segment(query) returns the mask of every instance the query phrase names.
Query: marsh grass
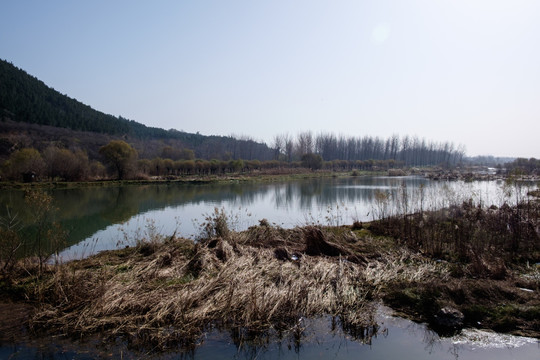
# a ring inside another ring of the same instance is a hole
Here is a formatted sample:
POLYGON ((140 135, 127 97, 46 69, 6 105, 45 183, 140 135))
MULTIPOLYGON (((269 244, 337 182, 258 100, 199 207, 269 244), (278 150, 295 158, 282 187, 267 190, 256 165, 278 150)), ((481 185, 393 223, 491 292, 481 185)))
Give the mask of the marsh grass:
MULTIPOLYGON (((490 205, 487 198, 472 194, 469 198, 449 188, 445 196, 438 196, 442 201, 435 204, 426 203, 423 189, 408 190, 402 187, 395 194, 380 193, 374 209, 381 217, 368 225, 372 234, 378 236, 388 236, 409 249, 415 254, 421 255, 420 260, 430 262, 434 260, 439 264, 444 264, 444 273, 434 282, 421 282, 413 276, 422 272, 422 262, 417 263, 414 274, 407 275, 405 280, 385 279, 380 268, 375 271, 384 284, 384 301, 392 307, 415 318, 437 326, 436 311, 444 306, 459 308, 465 316, 465 324, 469 326, 479 326, 515 334, 538 337, 540 321, 534 314, 539 314, 540 300, 537 295, 540 290, 540 283, 535 275, 539 269, 529 264, 538 264, 540 260, 540 202, 532 197, 530 188, 519 183, 506 182, 502 186, 498 205, 490 205), (514 311, 500 311, 501 304, 508 304, 514 311), (399 205, 391 208, 387 205, 391 200, 399 205)), ((392 270, 398 270, 400 265, 394 265, 392 270)), ((402 259, 399 263, 407 262, 402 259)))
POLYGON ((0 215, 0 271, 1 279, 9 282, 12 276, 16 275, 17 265, 28 264, 33 268, 36 262, 39 270, 36 276, 41 277, 45 264, 51 261, 58 262, 58 252, 66 244, 67 233, 60 224, 55 221, 55 214, 57 210, 53 205, 51 195, 41 190, 26 190, 24 200, 25 205, 28 209, 27 219, 13 211, 9 205, 5 208, 5 214, 0 215))
POLYGON ((508 275, 508 265, 535 263, 540 260, 540 202, 531 195, 533 184, 509 179, 500 185, 498 195, 491 195, 468 191, 466 183, 461 191, 447 186, 442 186, 442 192, 435 196, 423 187, 408 189, 403 185, 395 192, 376 192, 373 210, 375 218, 370 227, 374 234, 389 236, 412 249, 433 258, 446 260, 460 264, 462 268, 454 267, 454 272, 476 277, 489 277, 495 279, 503 279, 508 275))
POLYGON ((98 334, 110 340, 125 339, 135 347, 161 349, 192 348, 204 340, 204 334, 216 330, 228 332, 236 344, 262 344, 274 338, 289 337, 299 347, 306 330, 306 319, 329 317, 352 337, 367 342, 378 332, 373 313, 377 303, 382 300, 420 320, 429 320, 441 306, 452 305, 462 309, 469 324, 482 323, 498 329, 519 329, 537 334, 538 321, 534 317, 540 305, 536 295, 540 284, 531 269, 531 279, 521 278, 518 284, 510 266, 514 260, 536 263, 538 248, 538 203, 530 202, 517 205, 486 208, 469 201, 434 211, 424 202, 424 189, 418 194, 399 195, 398 208, 404 213, 393 213, 388 204, 391 195, 381 193, 377 207, 381 220, 366 224, 357 221, 353 226, 341 226, 344 207, 328 213, 328 227, 315 223, 286 230, 264 220, 242 232, 237 231, 238 216, 218 208, 203 217, 198 238, 194 241, 160 234, 153 223, 147 224, 147 230, 139 233, 133 247, 107 252, 82 260, 46 266, 40 279, 19 275, 15 285, 24 289, 24 295, 39 306, 30 321, 31 329, 75 336, 98 334), (520 303, 518 307, 498 309, 499 302, 520 303), (416 201, 420 204, 419 211, 410 214, 405 211, 417 209, 416 201), (520 288, 532 290, 532 295, 520 288))
POLYGON ((540 206, 539 202, 521 203, 516 206, 504 205, 500 207, 492 206, 486 209, 470 200, 446 209, 391 217, 372 223, 372 229, 375 233, 392 236, 411 248, 431 257, 462 263, 471 276, 499 278, 503 279, 506 275, 506 267, 510 264, 536 263, 540 258, 540 206))
MULTIPOLYGON (((262 341, 272 336, 291 336, 301 342, 304 323, 302 319, 329 316, 353 337, 372 336, 376 331, 373 309, 385 283, 395 281, 422 281, 446 275, 448 271, 437 264, 422 259, 408 250, 392 248, 375 238, 357 236, 347 227, 334 229, 312 226, 287 230, 263 222, 243 232, 213 232, 199 242, 171 237, 152 244, 153 251, 147 252, 142 241, 140 246, 102 253, 90 258, 63 264, 51 270, 45 280, 34 289, 39 293, 40 307, 31 320, 32 328, 80 336, 97 332, 112 340, 121 335, 133 345, 163 349, 180 346, 191 347, 198 343, 204 333, 216 329, 228 331, 237 343, 262 341)), ((218 225, 220 219, 209 219, 218 225)))
POLYGON ((0 217, 0 272, 4 277, 9 278, 17 259, 17 253, 24 244, 24 242, 21 238, 20 234, 21 224, 17 214, 12 212, 8 206, 6 206, 6 215, 0 217))

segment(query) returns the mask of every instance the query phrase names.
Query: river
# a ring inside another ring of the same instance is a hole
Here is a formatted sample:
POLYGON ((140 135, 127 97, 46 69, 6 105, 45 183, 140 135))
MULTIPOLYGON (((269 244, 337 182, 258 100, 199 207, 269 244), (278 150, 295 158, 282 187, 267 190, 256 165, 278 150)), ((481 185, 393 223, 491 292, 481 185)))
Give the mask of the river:
MULTIPOLYGON (((456 182, 433 181, 414 176, 404 177, 362 176, 358 177, 333 177, 274 182, 231 181, 206 184, 191 184, 179 183, 69 188, 57 188, 49 191, 56 209, 54 218, 67 233, 66 242, 59 255, 63 261, 86 257, 96 252, 133 245, 136 240, 159 234, 197 238, 206 215, 211 214, 215 208, 223 208, 228 215, 230 228, 241 231, 265 218, 274 225, 289 228, 310 224, 335 225, 351 224, 355 221, 368 221, 379 217, 383 212, 387 214, 403 211, 405 205, 408 213, 422 206, 423 210, 440 208, 471 199, 476 203, 486 206, 493 204, 500 206, 504 202, 516 202, 516 187, 506 188, 503 183, 491 181, 456 182), (387 201, 381 201, 380 194, 387 194, 387 201), (405 188, 407 195, 405 203, 403 195, 405 188)), ((2 190, 0 194, 0 216, 6 217, 6 209, 10 208, 10 215, 17 214, 23 225, 33 221, 24 200, 24 190, 2 190)), ((535 185, 521 186, 521 198, 535 185)))
MULTIPOLYGON (((404 210, 414 211, 420 207, 426 210, 439 208, 471 199, 482 206, 497 205, 525 198, 527 192, 537 186, 505 187, 501 182, 452 182, 432 181, 419 177, 388 177, 366 176, 307 179, 291 181, 267 182, 236 181, 204 184, 175 183, 54 189, 48 191, 56 208, 55 218, 68 233, 67 242, 59 255, 63 261, 86 257, 99 251, 133 245, 136 240, 159 234, 197 238, 205 216, 220 207, 229 214, 230 226, 236 230, 242 230, 264 219, 278 226, 289 228, 309 224, 340 225, 372 220, 384 213, 389 214, 404 210)), ((54 359, 127 358, 260 359, 303 359, 320 358, 351 359, 355 358, 370 359, 538 359, 540 347, 537 340, 469 330, 453 338, 441 338, 424 325, 390 315, 390 310, 382 308, 377 314, 378 330, 366 337, 356 339, 338 328, 331 330, 330 319, 298 319, 306 326, 299 343, 291 336, 280 339, 271 339, 268 344, 256 346, 235 343, 228 333, 209 331, 195 352, 172 352, 168 354, 140 353, 133 352, 121 343, 111 347, 96 346, 98 337, 77 341, 58 338, 30 339, 0 344, 0 358, 49 358, 54 359)), ((9 209, 11 216, 16 213, 21 223, 31 222, 22 190, 3 190, 0 194, 0 209, 9 209)))
POLYGON ((7 344, 0 344, 0 358, 5 359, 132 359, 264 359, 326 359, 349 360, 355 359, 374 360, 392 359, 409 360, 494 360, 537 360, 540 353, 540 344, 537 339, 499 334, 488 331, 465 329, 460 334, 453 337, 440 337, 424 325, 393 316, 389 308, 379 307, 376 317, 378 325, 375 331, 367 331, 361 336, 344 333, 339 326, 332 329, 331 318, 309 319, 298 319, 304 329, 300 335, 289 334, 279 339, 270 337, 267 343, 252 344, 235 340, 227 332, 210 331, 203 337, 198 347, 193 351, 172 350, 166 353, 157 353, 150 349, 134 351, 121 341, 106 347, 101 345, 98 337, 66 340, 60 337, 33 339, 7 344))

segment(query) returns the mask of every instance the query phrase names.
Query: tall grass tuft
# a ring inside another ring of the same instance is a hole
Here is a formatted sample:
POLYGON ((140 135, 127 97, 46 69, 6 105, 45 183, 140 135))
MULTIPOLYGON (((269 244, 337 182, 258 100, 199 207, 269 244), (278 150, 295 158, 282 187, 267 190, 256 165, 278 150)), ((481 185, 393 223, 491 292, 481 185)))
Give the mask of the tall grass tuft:
POLYGON ((142 254, 135 247, 101 254, 81 261, 63 264, 56 273, 47 280, 40 290, 43 296, 41 310, 35 314, 32 323, 35 328, 60 330, 68 334, 102 333, 113 339, 120 335, 126 336, 132 344, 146 346, 151 345, 163 349, 180 344, 191 347, 207 331, 216 328, 228 331, 239 342, 267 336, 302 336, 301 319, 328 316, 336 318, 346 332, 354 336, 374 334, 375 329, 373 300, 377 298, 384 281, 411 278, 421 281, 441 274, 434 264, 431 269, 427 263, 417 272, 417 264, 411 260, 415 256, 405 250, 388 250, 383 261, 375 239, 352 240, 346 232, 341 234, 314 227, 286 230, 264 223, 241 233, 229 232, 226 237, 215 237, 208 241, 198 242, 175 238, 156 244, 152 254, 142 254), (365 262, 350 261, 349 254, 362 249, 372 252, 365 262), (315 242, 317 251, 310 255, 308 251, 315 242))
MULTIPOLYGON (((540 201, 516 195, 516 202, 513 206, 505 202, 500 207, 493 205, 487 207, 483 201, 470 198, 461 202, 449 201, 447 207, 427 211, 422 205, 419 209, 404 202, 415 203, 418 199, 423 205, 423 194, 412 193, 412 196, 399 196, 401 210, 392 215, 373 222, 371 230, 378 234, 389 235, 415 250, 434 258, 456 261, 467 265, 467 270, 471 276, 498 278, 504 278, 507 272, 504 264, 515 263, 537 262, 540 257, 540 201), (414 212, 407 211, 414 208, 414 212)), ((521 187, 514 193, 522 193, 521 187)))

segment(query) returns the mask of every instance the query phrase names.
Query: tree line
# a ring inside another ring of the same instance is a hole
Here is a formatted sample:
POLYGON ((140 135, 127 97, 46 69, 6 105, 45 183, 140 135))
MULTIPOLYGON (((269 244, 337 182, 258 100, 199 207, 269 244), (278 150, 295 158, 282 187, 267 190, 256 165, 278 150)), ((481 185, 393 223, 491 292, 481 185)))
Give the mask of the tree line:
POLYGON ((164 178, 194 175, 198 176, 219 175, 238 173, 251 173, 255 171, 265 171, 269 173, 283 173, 288 171, 311 170, 345 171, 362 170, 386 170, 406 166, 405 160, 391 158, 383 159, 347 160, 341 159, 325 160, 320 154, 309 152, 300 155, 302 151, 310 151, 309 147, 300 149, 300 143, 294 143, 293 148, 297 150, 290 159, 286 153, 278 152, 274 160, 249 160, 228 158, 216 159, 197 159, 193 150, 186 148, 176 148, 168 145, 163 147, 159 156, 150 159, 139 157, 139 153, 133 146, 122 140, 113 140, 99 149, 99 159, 90 159, 85 151, 79 149, 73 150, 50 145, 41 151, 31 147, 23 148, 13 151, 1 167, 2 180, 27 181, 45 180, 52 181, 75 181, 105 179, 148 179, 152 177, 164 178))
POLYGON ((344 170, 436 165, 453 166, 463 161, 464 149, 449 142, 440 143, 414 137, 394 135, 388 138, 365 136, 357 137, 322 133, 314 135, 310 130, 295 135, 285 134, 276 135, 270 145, 246 136, 209 136, 149 127, 131 120, 102 113, 49 87, 41 81, 6 61, 0 59, 0 158, 3 179, 20 179, 24 176, 35 176, 40 178, 63 179, 68 181, 116 176, 122 178, 140 176, 162 176, 184 174, 211 174, 258 169, 264 166, 269 169, 304 167, 312 170, 321 169, 344 170), (126 169, 120 167, 107 149, 111 150, 112 144, 117 146, 116 153, 126 150, 126 145, 134 149, 123 155, 131 159, 126 169), (119 141, 126 143, 119 146, 119 141))
MULTIPOLYGON (((53 133, 49 138, 31 142, 23 136, 21 141, 10 137, 0 137, 0 164, 2 168, 2 179, 23 180, 25 174, 34 174, 36 178, 72 181, 110 177, 131 178, 150 176, 210 175, 259 170, 306 168, 312 170, 324 169, 333 171, 372 170, 402 167, 440 165, 451 167, 461 163, 464 155, 462 149, 454 147, 451 143, 437 143, 406 136, 402 138, 396 135, 386 139, 375 137, 347 137, 330 134, 313 135, 307 131, 294 136, 286 135, 275 135, 273 146, 267 148, 248 138, 231 138, 226 142, 218 141, 214 143, 207 141, 196 150, 173 143, 169 144, 154 140, 129 142, 95 137, 90 149, 85 142, 71 141, 66 146, 63 140, 56 141, 53 133), (118 162, 118 155, 123 160, 118 162), (124 161, 127 167, 123 168, 124 161)), ((66 134, 62 134, 60 139, 66 139, 66 134)))
POLYGON ((387 138, 367 136, 359 137, 340 135, 336 135, 332 133, 321 133, 314 136, 312 132, 306 131, 293 136, 286 134, 279 134, 274 137, 272 146, 274 150, 276 159, 291 161, 299 160, 306 154, 318 154, 326 161, 337 160, 355 161, 374 160, 395 161, 407 166, 417 166, 444 165, 451 166, 461 163, 465 154, 465 149, 461 146, 457 147, 450 142, 436 142, 417 137, 393 135, 387 138))
MULTIPOLYGON (((8 62, 0 59, 0 124, 10 122, 43 125, 75 131, 107 135, 108 141, 112 138, 125 140, 137 148, 140 157, 152 159, 159 156, 156 142, 165 141, 176 148, 193 150, 196 158, 207 160, 217 159, 221 161, 240 160, 249 161, 253 160, 266 161, 272 160, 289 163, 310 161, 309 168, 319 168, 317 155, 325 161, 343 160, 348 161, 392 161, 408 166, 447 165, 451 166, 461 162, 465 150, 448 142, 439 143, 409 136, 400 137, 396 135, 386 138, 367 136, 357 137, 322 133, 315 135, 310 131, 302 132, 296 135, 284 134, 276 135, 270 145, 246 136, 208 136, 188 133, 172 129, 168 130, 149 127, 131 120, 102 113, 49 87, 44 83, 8 62)), ((91 160, 100 160, 96 146, 96 141, 88 140, 79 147, 90 154, 91 160)), ((0 159, 11 155, 12 149, 21 147, 16 144, 5 144, 1 145, 10 151, 4 154, 0 153, 0 159)), ((47 145, 34 146, 42 153, 47 145)), ((87 138, 79 133, 77 136, 82 139, 87 138)), ((35 131, 32 136, 38 136, 35 131)), ((55 139, 46 139, 50 142, 55 139)), ((97 146, 103 146, 104 142, 97 146)))
POLYGON ((540 159, 532 158, 527 159, 525 158, 518 158, 513 161, 505 164, 506 171, 510 173, 520 174, 535 175, 540 175, 540 159))

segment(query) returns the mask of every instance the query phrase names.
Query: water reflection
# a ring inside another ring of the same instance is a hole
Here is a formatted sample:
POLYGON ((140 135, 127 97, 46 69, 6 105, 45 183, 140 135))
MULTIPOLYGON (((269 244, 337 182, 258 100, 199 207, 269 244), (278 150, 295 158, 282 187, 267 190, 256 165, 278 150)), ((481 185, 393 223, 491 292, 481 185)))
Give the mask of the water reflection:
POLYGON ((69 341, 58 336, 53 339, 30 340, 16 344, 4 345, 0 344, 0 358, 32 359, 36 358, 59 359, 73 358, 82 359, 102 358, 145 359, 304 359, 331 359, 345 360, 361 358, 365 360, 394 359, 412 360, 433 359, 476 360, 506 359, 537 360, 540 349, 540 344, 536 339, 504 335, 478 330, 464 330, 462 334, 449 338, 442 338, 421 324, 390 315, 390 310, 381 306, 376 314, 377 326, 366 330, 363 336, 355 337, 335 325, 332 317, 304 320, 301 331, 297 332, 293 330, 283 334, 269 334, 265 337, 250 338, 229 332, 211 330, 202 337, 198 346, 189 350, 172 349, 166 353, 157 353, 151 349, 137 351, 130 349, 126 343, 118 341, 114 344, 103 345, 96 337, 69 341))
MULTIPOLYGON (((197 221, 192 222, 211 212, 214 207, 223 207, 229 211, 240 212, 238 230, 257 223, 262 217, 280 226, 289 227, 311 223, 320 223, 334 225, 371 220, 378 215, 375 195, 382 192, 388 194, 392 202, 387 212, 397 205, 398 192, 404 188, 409 192, 410 210, 420 206, 424 208, 438 208, 470 198, 485 203, 501 204, 509 199, 500 185, 493 182, 437 182, 418 177, 348 177, 344 178, 322 178, 273 183, 239 182, 211 184, 185 184, 175 183, 155 185, 136 185, 50 190, 55 206, 59 209, 55 217, 69 233, 68 246, 74 246, 73 250, 63 252, 65 257, 71 258, 96 251, 129 245, 124 241, 144 229, 150 220, 155 222, 156 229, 170 235, 175 231, 184 236, 195 236, 198 232, 197 221), (422 205, 419 204, 418 189, 422 189, 422 205)), ((3 190, 0 194, 0 216, 8 205, 24 222, 31 223, 24 205, 24 192, 19 190, 3 190)))

